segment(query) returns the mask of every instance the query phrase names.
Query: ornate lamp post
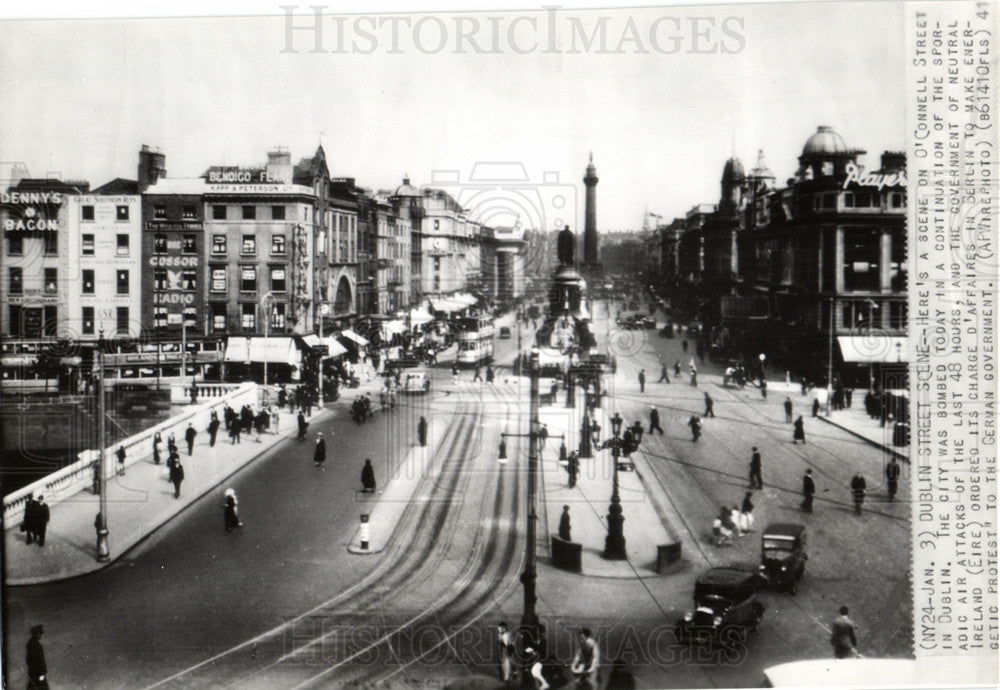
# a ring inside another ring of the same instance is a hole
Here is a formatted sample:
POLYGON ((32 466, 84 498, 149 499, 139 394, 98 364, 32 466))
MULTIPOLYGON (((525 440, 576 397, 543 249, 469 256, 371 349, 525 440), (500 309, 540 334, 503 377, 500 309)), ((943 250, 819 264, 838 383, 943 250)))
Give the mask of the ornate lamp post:
POLYGON ((104 352, 105 342, 102 328, 99 334, 97 353, 98 361, 97 396, 97 428, 98 444, 99 510, 96 527, 97 531, 96 557, 99 562, 106 562, 110 560, 108 536, 109 532, 107 525, 107 487, 106 464, 105 391, 104 352))
POLYGON ((623 524, 624 520, 619 493, 619 460, 621 453, 621 435, 622 419, 617 412, 610 421, 612 428, 613 437, 605 444, 611 447, 613 458, 613 488, 608 517, 608 533, 603 558, 611 560, 627 560, 626 544, 623 532, 623 524))
POLYGON ((538 448, 537 439, 540 426, 539 421, 539 351, 537 347, 532 349, 530 357, 529 441, 528 448, 528 486, 527 497, 528 503, 526 533, 526 552, 525 567, 520 577, 524 592, 524 606, 521 624, 534 635, 539 622, 535 607, 537 601, 535 556, 536 542, 536 522, 538 448))

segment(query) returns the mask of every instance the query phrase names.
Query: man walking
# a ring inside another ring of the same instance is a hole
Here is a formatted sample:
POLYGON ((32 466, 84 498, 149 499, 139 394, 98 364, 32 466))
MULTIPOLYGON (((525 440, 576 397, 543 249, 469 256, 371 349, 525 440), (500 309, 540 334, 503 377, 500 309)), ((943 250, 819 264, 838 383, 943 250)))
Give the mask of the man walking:
POLYGON ((126 452, 124 446, 120 446, 116 453, 117 461, 117 467, 116 471, 118 476, 124 476, 125 472, 125 468, 126 452))
POLYGON ((898 489, 898 481, 901 469, 899 464, 896 458, 893 456, 886 468, 886 476, 889 501, 893 501, 898 489))
POLYGON ((318 432, 314 453, 314 462, 316 467, 323 467, 326 457, 326 443, 322 432, 318 432))
POLYGON ((839 615, 835 620, 832 626, 831 633, 831 643, 834 649, 835 657, 839 659, 846 658, 856 653, 855 649, 857 642, 855 627, 853 622, 849 617, 849 610, 847 606, 842 606, 839 610, 839 615))
POLYGON ((366 459, 361 475, 362 489, 364 493, 374 494, 376 490, 376 480, 374 470, 370 459, 366 459))
POLYGON ((793 419, 793 404, 789 397, 786 397, 784 404, 785 415, 787 423, 792 423, 793 419))
POLYGON ((807 513, 813 513, 813 502, 816 489, 814 481, 812 477, 812 469, 807 469, 805 474, 803 477, 803 500, 800 507, 807 513))
POLYGON ((806 442, 804 432, 804 421, 801 415, 794 421, 793 440, 793 444, 797 444, 801 440, 805 444, 806 442))
POLYGON ((661 365, 661 372, 659 380, 658 378, 658 383, 663 382, 670 383, 670 380, 666 364, 665 363, 661 365))
POLYGON ((479 381, 480 382, 484 382, 481 373, 481 367, 477 364, 475 368, 474 373, 473 382, 479 381))
POLYGON ((217 414, 213 411, 210 423, 208 427, 208 431, 210 435, 210 447, 214 447, 220 425, 220 421, 217 414))
POLYGON ((193 454, 193 447, 196 435, 196 431, 190 422, 185 432, 185 439, 187 444, 189 457, 193 454))
POLYGON ((707 418, 710 417, 715 418, 713 407, 714 402, 710 395, 706 392, 704 395, 705 409, 703 417, 707 418))
POLYGON ((28 679, 27 690, 45 690, 49 688, 46 662, 43 647, 41 643, 41 638, 44 633, 44 626, 36 625, 31 628, 31 636, 26 646, 26 663, 28 679))
POLYGON ((665 435, 660 425, 660 422, 658 410, 653 406, 650 407, 650 413, 649 432, 651 435, 653 431, 659 431, 660 435, 665 435))
POLYGON ((856 515, 862 514, 862 507, 866 493, 866 481, 859 471, 852 479, 850 485, 856 515))
MULTIPOLYGON (((26 533, 26 544, 32 544, 36 538, 37 502, 32 492, 28 496, 24 511, 21 530, 26 533)), ((97 464, 94 469, 98 469, 97 464)))
POLYGON ((179 460, 176 460, 170 468, 169 474, 169 478, 175 489, 175 499, 180 498, 180 490, 181 484, 184 479, 184 470, 182 465, 179 460))
MULTIPOLYGON (((300 410, 297 417, 298 429, 298 434, 297 438, 301 440, 305 438, 308 424, 302 411, 300 410)), ((237 439, 238 441, 238 434, 237 439)))
POLYGON ((418 422, 417 429, 418 441, 420 446, 425 447, 427 444, 427 436, 428 426, 425 417, 421 416, 418 422))
POLYGON ((577 477, 579 469, 579 457, 577 451, 573 451, 569 455, 567 459, 568 487, 573 489, 576 485, 577 477))
POLYGON ((49 506, 45 503, 43 495, 38 495, 35 510, 35 534, 39 546, 44 547, 47 525, 50 519, 50 511, 49 506))
POLYGON ((751 489, 763 489, 762 474, 761 475, 762 465, 762 459, 757 447, 755 445, 752 449, 752 455, 750 465, 750 472, 749 477, 751 489))
POLYGON ((579 631, 577 640, 578 646, 571 665, 571 670, 577 677, 577 687, 595 689, 599 686, 598 679, 598 672, 600 664, 600 652, 589 628, 584 628, 579 631))
POLYGON ((540 460, 547 443, 549 433, 547 428, 547 424, 543 423, 538 433, 538 455, 540 460))
POLYGON ((640 387, 640 392, 644 392, 646 380, 644 369, 641 369, 638 375, 638 379, 640 387))
POLYGON ((674 370, 675 376, 676 378, 680 378, 681 374, 681 366, 678 359, 675 361, 674 370))
POLYGON ((492 385, 495 379, 495 373, 491 366, 488 364, 486 368, 486 383, 492 385))
POLYGON ((560 539, 567 542, 571 541, 571 525, 568 505, 564 505, 559 524, 558 535, 560 539))

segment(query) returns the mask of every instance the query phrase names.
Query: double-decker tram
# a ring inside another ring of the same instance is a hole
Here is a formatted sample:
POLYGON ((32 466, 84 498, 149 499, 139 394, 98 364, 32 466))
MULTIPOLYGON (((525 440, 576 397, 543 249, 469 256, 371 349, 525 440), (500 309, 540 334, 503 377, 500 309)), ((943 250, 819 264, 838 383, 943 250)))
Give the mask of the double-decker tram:
POLYGON ((458 346, 457 363, 471 366, 491 362, 494 351, 494 344, 493 339, 495 331, 493 319, 489 314, 469 317, 464 317, 458 320, 458 328, 456 339, 458 346))

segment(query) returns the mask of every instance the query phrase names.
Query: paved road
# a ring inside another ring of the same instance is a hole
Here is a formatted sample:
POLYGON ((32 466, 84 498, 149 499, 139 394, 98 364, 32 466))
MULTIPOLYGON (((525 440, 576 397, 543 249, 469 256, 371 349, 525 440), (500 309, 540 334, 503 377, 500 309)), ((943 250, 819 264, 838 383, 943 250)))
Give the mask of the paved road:
MULTIPOLYGON (((236 534, 222 534, 220 507, 213 497, 203 500, 122 561, 94 576, 56 585, 10 590, 6 622, 16 631, 43 620, 53 682, 88 687, 137 687, 166 680, 165 687, 289 687, 346 683, 398 685, 495 672, 490 624, 520 617, 524 480, 513 462, 502 472, 494 460, 500 422, 526 415, 524 383, 504 380, 518 338, 497 342, 498 384, 493 390, 470 384, 467 370, 455 386, 445 364, 434 370, 434 393, 361 428, 340 416, 322 427, 332 438, 327 470, 313 468, 310 444, 287 443, 234 479, 246 528, 236 534), (419 415, 442 415, 452 420, 437 457, 436 476, 421 487, 423 499, 410 506, 394 543, 379 557, 351 557, 345 551, 359 513, 355 497, 363 457, 373 457, 382 482, 388 471, 383 458, 401 456, 419 415)), ((877 450, 834 428, 807 420, 807 446, 793 445, 778 395, 764 402, 756 390, 722 389, 709 364, 701 366, 700 386, 657 384, 659 355, 671 364, 681 356, 680 339, 663 340, 650 331, 609 334, 620 364, 606 409, 646 423, 649 403, 658 405, 666 434, 642 441, 656 476, 683 517, 686 567, 672 575, 643 581, 582 578, 539 565, 539 613, 549 626, 553 651, 568 659, 570 630, 584 624, 600 631, 606 656, 625 656, 643 686, 757 686, 762 668, 781 661, 829 655, 827 624, 842 603, 856 612, 862 651, 871 656, 903 656, 910 649, 909 534, 906 494, 895 504, 872 503, 861 518, 852 514, 846 483, 857 468, 866 473, 875 500, 883 458, 877 450), (752 567, 759 556, 759 532, 721 550, 704 542, 714 511, 743 499, 751 444, 761 447, 766 490, 756 493, 758 529, 771 520, 803 521, 810 529, 809 563, 799 595, 764 594, 767 612, 758 634, 735 656, 698 658, 673 644, 670 628, 689 605, 693 578, 708 565, 736 563, 752 567), (800 476, 812 466, 820 491, 815 515, 798 512, 800 476), (694 445, 683 422, 702 409, 706 389, 715 400, 716 418, 705 421, 703 438, 694 445), (647 391, 640 394, 636 378, 639 368, 647 369, 647 391)), ((20 663, 21 644, 9 646, 7 662, 20 663)), ((603 337, 599 305, 597 332, 603 337)))

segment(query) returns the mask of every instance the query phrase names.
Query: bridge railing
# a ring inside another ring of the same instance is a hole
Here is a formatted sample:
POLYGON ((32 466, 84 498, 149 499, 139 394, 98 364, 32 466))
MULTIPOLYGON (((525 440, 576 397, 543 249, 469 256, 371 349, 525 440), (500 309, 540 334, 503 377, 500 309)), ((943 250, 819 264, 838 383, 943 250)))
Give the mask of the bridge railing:
MULTIPOLYGON (((117 458, 115 454, 121 445, 126 451, 126 466, 152 457, 152 440, 156 433, 160 433, 164 441, 163 456, 166 460, 166 440, 172 432, 176 435, 179 447, 184 444, 184 432, 190 422, 199 433, 204 433, 211 418, 211 411, 217 411, 221 420, 223 416, 223 408, 227 404, 237 410, 244 405, 256 406, 260 400, 257 383, 230 384, 230 390, 223 395, 212 397, 189 408, 182 413, 128 438, 105 449, 105 479, 114 476, 117 468, 117 458)), ((3 511, 4 527, 9 528, 20 523, 29 494, 43 495, 47 503, 52 504, 68 499, 79 492, 93 485, 95 469, 98 465, 99 451, 93 449, 80 452, 76 462, 10 494, 4 496, 3 511)), ((199 384, 199 400, 202 391, 199 384)))
MULTIPOLYGON (((206 383, 202 382, 194 384, 197 389, 197 399, 199 404, 210 399, 222 398, 240 388, 243 383, 206 383)), ((192 385, 188 383, 172 383, 171 388, 171 404, 189 404, 191 400, 191 391, 192 385)))

